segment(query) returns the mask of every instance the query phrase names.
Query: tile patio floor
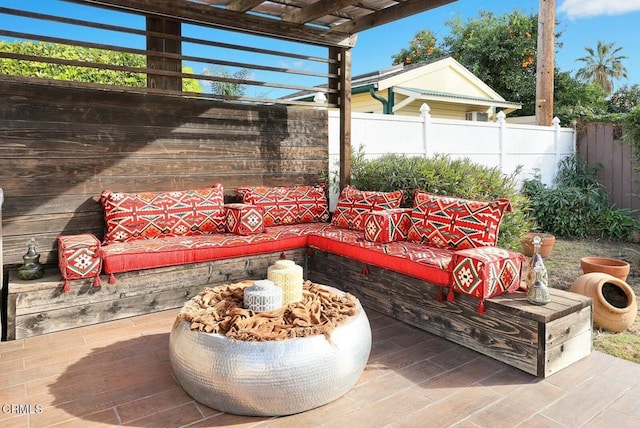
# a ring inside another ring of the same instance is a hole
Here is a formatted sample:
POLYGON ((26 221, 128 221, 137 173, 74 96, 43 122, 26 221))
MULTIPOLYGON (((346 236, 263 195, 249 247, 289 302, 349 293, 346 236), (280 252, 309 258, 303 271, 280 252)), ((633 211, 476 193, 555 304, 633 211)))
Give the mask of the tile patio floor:
POLYGON ((640 366, 597 352, 543 381, 516 369, 372 311, 368 311, 373 333, 372 353, 364 374, 354 388, 343 397, 325 406, 296 415, 278 418, 244 417, 221 413, 193 401, 175 382, 168 357, 169 332, 178 309, 11 342, 0 342, 0 427, 87 427, 120 425, 134 427, 343 427, 563 427, 640 427, 640 366))

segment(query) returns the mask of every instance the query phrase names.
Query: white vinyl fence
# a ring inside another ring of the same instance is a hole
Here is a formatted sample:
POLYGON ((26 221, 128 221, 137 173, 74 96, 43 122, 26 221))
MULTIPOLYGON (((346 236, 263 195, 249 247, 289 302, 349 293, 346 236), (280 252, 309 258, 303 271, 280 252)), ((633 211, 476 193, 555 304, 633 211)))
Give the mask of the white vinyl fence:
MULTIPOLYGON (((556 117, 553 126, 543 126, 512 124, 506 122, 503 113, 499 113, 496 122, 484 122, 460 120, 437 119, 431 118, 428 112, 429 108, 424 104, 421 110, 422 115, 418 117, 359 113, 352 113, 351 134, 351 146, 356 152, 361 146, 366 158, 374 158, 390 153, 429 157, 435 154, 444 154, 454 158, 469 158, 475 162, 490 167, 497 167, 506 174, 513 174, 520 164, 523 168, 517 177, 518 187, 523 179, 532 177, 535 172, 539 172, 544 183, 551 186, 555 176, 559 162, 566 157, 575 154, 575 129, 561 127, 556 117)), ((329 111, 329 157, 331 174, 339 174, 339 111, 329 111)), ((335 201, 337 189, 332 189, 332 200, 335 201)))

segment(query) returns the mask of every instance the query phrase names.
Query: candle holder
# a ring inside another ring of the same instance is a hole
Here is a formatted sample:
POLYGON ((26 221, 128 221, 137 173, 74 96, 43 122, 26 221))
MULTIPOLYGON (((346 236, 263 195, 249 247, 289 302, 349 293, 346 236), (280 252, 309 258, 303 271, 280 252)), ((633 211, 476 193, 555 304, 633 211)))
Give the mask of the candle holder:
POLYGON ((301 301, 303 296, 303 268, 295 264, 295 262, 291 260, 280 260, 271 265, 267 270, 267 279, 273 281, 276 286, 280 287, 283 291, 283 303, 286 304, 301 301))

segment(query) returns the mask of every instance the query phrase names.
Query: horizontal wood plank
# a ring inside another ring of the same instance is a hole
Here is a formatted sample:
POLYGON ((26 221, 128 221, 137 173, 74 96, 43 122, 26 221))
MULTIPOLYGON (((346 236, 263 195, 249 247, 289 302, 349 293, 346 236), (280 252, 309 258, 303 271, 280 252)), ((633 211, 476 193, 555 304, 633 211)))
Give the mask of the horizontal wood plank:
MULTIPOLYGON (((249 279, 266 279, 267 267, 282 257, 280 252, 245 257, 226 259, 209 262, 130 272, 118 274, 116 284, 108 284, 107 277, 103 277, 103 287, 93 287, 93 279, 70 280, 71 292, 62 293, 63 282, 58 271, 49 270, 43 279, 35 281, 23 281, 18 279, 15 271, 10 272, 7 339, 17 339, 87 325, 178 307, 204 288, 249 279)), ((285 251, 286 258, 304 266, 306 254, 305 248, 285 251)))
POLYGON ((57 261, 57 235, 89 232, 101 236, 104 228, 100 205, 95 202, 104 189, 127 192, 184 190, 211 186, 222 182, 228 200, 232 198, 235 188, 245 185, 286 185, 315 184, 322 181, 329 169, 328 152, 328 111, 275 105, 263 106, 164 95, 107 91, 0 75, 0 108, 3 124, 0 134, 0 184, 4 191, 4 264, 11 267, 21 263, 27 240, 34 236, 43 262, 55 265, 57 261))

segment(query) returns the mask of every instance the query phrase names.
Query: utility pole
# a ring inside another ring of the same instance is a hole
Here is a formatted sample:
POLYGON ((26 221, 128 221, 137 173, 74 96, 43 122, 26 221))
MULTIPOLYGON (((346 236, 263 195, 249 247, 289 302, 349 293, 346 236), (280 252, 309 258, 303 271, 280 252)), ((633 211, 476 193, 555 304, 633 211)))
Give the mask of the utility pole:
POLYGON ((536 83, 536 124, 543 126, 552 126, 554 103, 554 54, 555 32, 555 0, 539 0, 538 23, 537 54, 536 83))

